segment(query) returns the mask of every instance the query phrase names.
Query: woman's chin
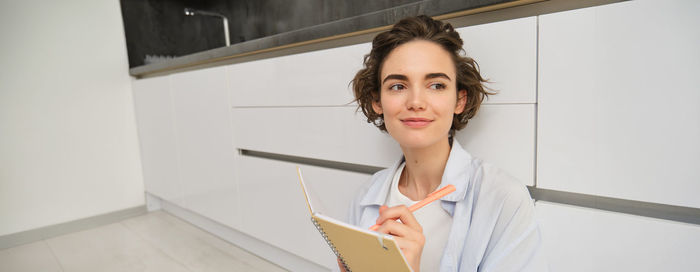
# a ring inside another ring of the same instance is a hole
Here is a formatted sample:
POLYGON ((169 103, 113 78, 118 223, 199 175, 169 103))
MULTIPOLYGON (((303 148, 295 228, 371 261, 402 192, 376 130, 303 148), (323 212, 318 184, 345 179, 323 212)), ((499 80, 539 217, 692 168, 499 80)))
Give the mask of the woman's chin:
POLYGON ((442 137, 425 137, 415 136, 398 138, 394 138, 399 144, 402 148, 407 149, 405 148, 412 149, 423 149, 432 147, 444 140, 446 142, 448 142, 448 137, 446 134, 444 138, 442 137))

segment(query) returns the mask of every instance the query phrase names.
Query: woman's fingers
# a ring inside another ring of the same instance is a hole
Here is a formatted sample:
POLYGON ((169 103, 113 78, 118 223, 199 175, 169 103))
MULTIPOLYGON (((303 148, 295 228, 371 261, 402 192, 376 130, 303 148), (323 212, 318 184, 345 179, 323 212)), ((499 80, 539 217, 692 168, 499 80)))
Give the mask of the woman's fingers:
POLYGON ((417 221, 413 215, 405 205, 396 206, 388 208, 384 206, 380 207, 380 216, 376 223, 381 223, 377 230, 378 232, 392 235, 402 249, 409 249, 410 252, 421 254, 425 241, 425 237, 422 232, 422 226, 417 221), (396 221, 397 218, 401 221, 396 221))
POLYGON ((380 209, 380 213, 379 217, 376 222, 378 224, 382 224, 385 222, 390 221, 401 220, 402 223, 411 228, 421 233, 422 233, 422 227, 417 221, 413 215, 404 204, 398 206, 391 207, 381 206, 380 209))
POLYGON ((400 249, 404 254, 404 255, 408 257, 417 256, 419 258, 423 248, 422 245, 412 240, 400 237, 393 237, 400 249))
POLYGON ((420 232, 406 225, 396 221, 390 220, 382 224, 377 231, 381 233, 389 234, 396 237, 402 237, 409 240, 415 241, 420 244, 424 244, 424 235, 420 232))
POLYGON ((391 234, 405 256, 408 263, 414 271, 418 271, 420 267, 420 259, 425 242, 425 238, 422 232, 422 228, 410 211, 404 206, 398 206, 389 208, 384 207, 380 207, 380 217, 376 222, 381 224, 377 231, 382 233, 391 234), (401 222, 395 221, 400 218, 401 222))
POLYGON ((389 234, 393 236, 399 236, 404 237, 409 236, 413 236, 418 233, 416 230, 400 222, 392 220, 388 220, 383 223, 378 229, 377 231, 383 233, 389 234))

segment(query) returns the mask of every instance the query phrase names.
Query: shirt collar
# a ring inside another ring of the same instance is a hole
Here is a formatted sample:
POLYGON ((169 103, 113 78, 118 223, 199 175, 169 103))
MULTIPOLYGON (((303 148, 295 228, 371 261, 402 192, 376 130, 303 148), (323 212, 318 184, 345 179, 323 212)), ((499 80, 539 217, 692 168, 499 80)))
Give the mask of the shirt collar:
MULTIPOLYGON (((472 166, 472 156, 461 147, 462 146, 454 139, 443 174, 441 183, 439 189, 450 184, 455 185, 456 191, 440 199, 444 201, 458 202, 464 199, 469 188, 471 174, 474 170, 472 166)), ((380 172, 368 189, 367 193, 360 202, 360 206, 376 205, 380 206, 385 204, 391 184, 391 180, 394 176, 397 170, 405 158, 402 155, 401 158, 390 167, 380 172)))
POLYGON ((443 174, 439 188, 441 188, 451 184, 456 187, 456 191, 445 196, 441 200, 445 201, 458 202, 464 199, 471 183, 470 180, 471 175, 475 170, 473 167, 473 159, 471 155, 461 147, 457 140, 454 140, 452 146, 443 174))
POLYGON ((374 181, 368 189, 367 193, 364 197, 360 202, 360 206, 376 205, 380 206, 385 204, 391 184, 391 180, 399 167, 404 160, 404 156, 400 156, 402 157, 397 161, 389 168, 386 169, 379 172, 377 177, 373 179, 374 181))

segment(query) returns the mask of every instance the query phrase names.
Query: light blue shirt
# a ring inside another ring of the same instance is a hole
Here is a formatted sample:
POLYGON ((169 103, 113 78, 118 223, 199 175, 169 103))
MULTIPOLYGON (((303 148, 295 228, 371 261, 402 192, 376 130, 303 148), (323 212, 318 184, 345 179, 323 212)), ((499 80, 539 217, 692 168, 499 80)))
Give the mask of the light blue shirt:
MULTIPOLYGON (((471 156, 454 140, 442 178, 440 188, 450 184, 456 186, 456 191, 442 198, 441 205, 454 219, 440 263, 440 271, 548 271, 541 249, 541 235, 535 218, 533 201, 524 185, 501 170, 471 156)), ((391 180, 404 158, 402 158, 391 167, 375 173, 369 182, 363 186, 351 204, 349 215, 349 223, 366 229, 373 225, 378 217, 380 205, 385 204, 390 188, 391 180)))

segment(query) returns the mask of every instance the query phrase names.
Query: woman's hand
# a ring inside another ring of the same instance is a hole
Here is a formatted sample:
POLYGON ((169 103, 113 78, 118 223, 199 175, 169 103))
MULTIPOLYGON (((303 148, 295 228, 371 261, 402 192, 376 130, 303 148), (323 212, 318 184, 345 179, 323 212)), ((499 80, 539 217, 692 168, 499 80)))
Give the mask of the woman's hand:
POLYGON ((377 232, 393 235, 396 241, 414 272, 419 272, 420 266, 420 260, 425 241, 425 238, 422 232, 422 227, 405 205, 400 205, 393 207, 381 206, 379 210, 379 217, 376 222, 380 226, 377 230, 377 232), (396 221, 398 218, 401 222, 396 221))

